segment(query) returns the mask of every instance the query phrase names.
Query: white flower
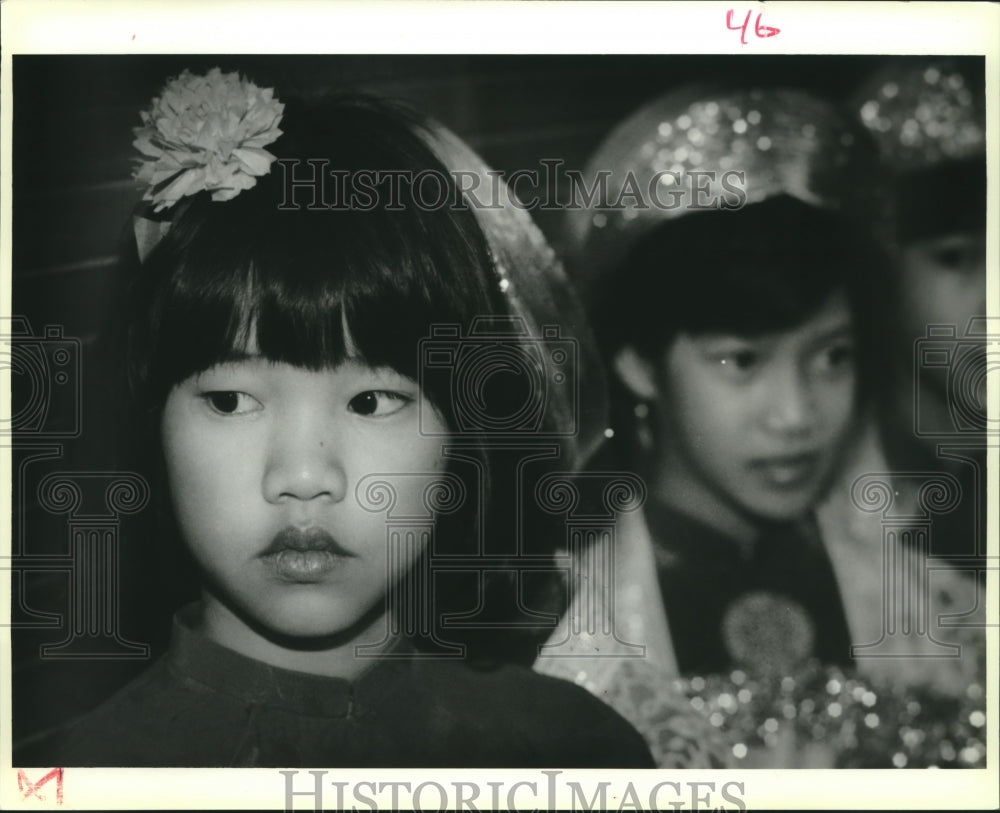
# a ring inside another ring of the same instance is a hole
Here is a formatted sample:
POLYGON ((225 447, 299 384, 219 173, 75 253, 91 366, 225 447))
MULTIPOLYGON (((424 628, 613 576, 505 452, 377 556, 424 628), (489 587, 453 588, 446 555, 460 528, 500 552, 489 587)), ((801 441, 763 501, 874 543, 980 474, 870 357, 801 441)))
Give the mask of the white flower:
POLYGON ((280 123, 285 106, 273 98, 273 89, 262 89, 235 73, 224 74, 216 67, 205 76, 197 76, 186 71, 168 83, 159 96, 153 99, 151 110, 140 113, 144 126, 136 128, 134 145, 144 157, 134 173, 136 180, 147 186, 142 199, 153 202, 157 212, 172 206, 183 197, 205 190, 212 191, 212 201, 225 201, 254 186, 258 177, 268 173, 275 156, 262 148, 281 136, 280 123))

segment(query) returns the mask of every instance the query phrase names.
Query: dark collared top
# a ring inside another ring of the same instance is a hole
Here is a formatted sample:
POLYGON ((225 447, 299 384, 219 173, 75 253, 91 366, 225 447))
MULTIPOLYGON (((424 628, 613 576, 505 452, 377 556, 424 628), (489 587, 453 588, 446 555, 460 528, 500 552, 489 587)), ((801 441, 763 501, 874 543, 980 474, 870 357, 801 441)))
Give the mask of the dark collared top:
POLYGON ((273 667, 229 650, 196 632, 191 607, 177 614, 170 651, 137 679, 91 713, 31 749, 32 760, 24 763, 64 766, 192 767, 653 767, 643 738, 609 707, 576 685, 509 664, 478 668, 463 661, 422 658, 408 646, 396 650, 393 658, 379 659, 355 681, 319 676, 273 667))
POLYGON ((763 526, 751 551, 741 547, 736 540, 675 509, 656 502, 648 507, 649 525, 655 541, 659 579, 675 653, 681 673, 706 675, 743 667, 787 672, 803 661, 814 658, 825 664, 846 666, 852 663, 847 623, 836 576, 813 522, 763 526))

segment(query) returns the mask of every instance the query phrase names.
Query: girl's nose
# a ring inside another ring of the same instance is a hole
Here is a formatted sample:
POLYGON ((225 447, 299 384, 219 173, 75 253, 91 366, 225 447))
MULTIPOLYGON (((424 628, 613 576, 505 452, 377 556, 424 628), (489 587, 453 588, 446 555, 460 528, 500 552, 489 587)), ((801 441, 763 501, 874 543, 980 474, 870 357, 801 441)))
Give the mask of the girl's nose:
POLYGON ((347 479, 341 454, 334 438, 300 425, 277 431, 272 439, 263 480, 264 497, 270 502, 277 503, 296 500, 307 501, 319 499, 334 502, 344 500, 347 488, 347 479))
POLYGON ((764 424, 772 432, 786 434, 799 435, 808 433, 812 428, 816 412, 815 394, 806 375, 798 369, 787 369, 780 371, 765 384, 764 415, 764 424))

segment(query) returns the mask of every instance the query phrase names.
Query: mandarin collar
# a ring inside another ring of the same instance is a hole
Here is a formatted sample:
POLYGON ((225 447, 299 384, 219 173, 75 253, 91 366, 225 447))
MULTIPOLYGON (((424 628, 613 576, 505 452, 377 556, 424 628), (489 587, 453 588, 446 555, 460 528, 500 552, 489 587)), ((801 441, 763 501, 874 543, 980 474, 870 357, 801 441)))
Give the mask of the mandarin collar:
POLYGON ((201 609, 197 602, 181 609, 174 616, 168 667, 185 681, 194 681, 217 692, 234 697, 250 705, 263 705, 313 717, 342 718, 357 716, 363 711, 367 700, 403 676, 409 667, 413 646, 404 641, 393 650, 393 658, 373 660, 373 666, 353 681, 343 678, 323 676, 277 667, 243 655, 210 639, 196 629, 201 609))

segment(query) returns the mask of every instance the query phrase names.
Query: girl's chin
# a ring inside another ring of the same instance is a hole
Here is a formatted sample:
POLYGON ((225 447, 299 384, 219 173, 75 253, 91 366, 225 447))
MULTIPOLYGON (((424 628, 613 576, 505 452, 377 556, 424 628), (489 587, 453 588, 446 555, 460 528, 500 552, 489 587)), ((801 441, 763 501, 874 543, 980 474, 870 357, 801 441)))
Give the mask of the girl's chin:
POLYGON ((825 473, 817 468, 806 475, 796 478, 791 478, 786 482, 763 482, 752 492, 741 495, 748 510, 766 520, 779 522, 796 520, 817 507, 824 498, 829 480, 825 473))
POLYGON ((389 637, 389 625, 381 606, 369 610, 345 605, 343 599, 332 598, 328 595, 314 596, 297 596, 290 600, 286 599, 266 608, 255 608, 253 615, 256 622, 266 635, 294 648, 301 644, 302 648, 333 646, 353 640, 376 641, 389 637))
POLYGON ((800 520, 806 516, 816 507, 817 502, 814 498, 793 501, 777 502, 767 505, 758 504, 755 508, 754 515, 765 522, 772 523, 779 523, 794 522, 800 520))

